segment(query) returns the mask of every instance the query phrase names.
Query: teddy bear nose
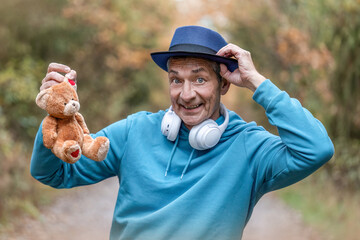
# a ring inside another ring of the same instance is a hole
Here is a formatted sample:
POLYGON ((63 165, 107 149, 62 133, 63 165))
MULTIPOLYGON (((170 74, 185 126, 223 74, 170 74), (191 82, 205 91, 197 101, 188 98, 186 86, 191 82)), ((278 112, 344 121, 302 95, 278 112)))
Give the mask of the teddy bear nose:
POLYGON ((75 107, 77 105, 74 103, 71 104, 75 107))

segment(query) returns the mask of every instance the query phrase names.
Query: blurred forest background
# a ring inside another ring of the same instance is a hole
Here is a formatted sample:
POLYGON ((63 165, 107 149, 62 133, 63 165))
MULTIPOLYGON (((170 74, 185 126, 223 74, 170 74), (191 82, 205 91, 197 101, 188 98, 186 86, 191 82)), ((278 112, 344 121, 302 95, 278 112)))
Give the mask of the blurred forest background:
MULTIPOLYGON (((91 131, 95 132, 109 124, 139 110, 157 111, 166 108, 170 103, 167 95, 166 74, 155 65, 149 56, 150 52, 167 49, 174 30, 178 26, 192 24, 213 28, 221 33, 227 40, 251 52, 257 69, 281 88, 300 100, 326 127, 335 145, 336 151, 334 158, 312 177, 285 190, 280 190, 279 195, 292 206, 302 211, 307 221, 337 239, 353 239, 360 234, 358 225, 360 217, 360 57, 360 0, 255 0, 251 1, 209 0, 134 0, 130 1, 112 0, 69 0, 65 1, 45 0, 2 0, 0 8, 0 232, 9 224, 9 220, 25 214, 37 217, 38 207, 51 201, 52 191, 30 178, 29 169, 32 146, 36 132, 45 112, 36 106, 35 99, 49 62, 65 63, 78 72, 78 92, 81 104, 81 110, 91 131)), ((274 130, 268 123, 263 110, 253 102, 249 91, 233 88, 225 98, 226 105, 237 112, 247 121, 255 121, 268 128, 274 130)))

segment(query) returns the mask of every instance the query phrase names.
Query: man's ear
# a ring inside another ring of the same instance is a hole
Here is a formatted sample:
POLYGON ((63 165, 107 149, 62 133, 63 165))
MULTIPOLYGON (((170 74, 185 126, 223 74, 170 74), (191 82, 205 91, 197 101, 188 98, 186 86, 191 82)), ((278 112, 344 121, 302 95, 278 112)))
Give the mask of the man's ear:
POLYGON ((222 78, 222 82, 221 80, 220 85, 221 85, 220 88, 221 86, 220 91, 221 95, 225 95, 228 91, 230 87, 231 83, 227 80, 224 78, 222 78))
POLYGON ((45 110, 46 110, 47 102, 50 96, 50 94, 52 91, 52 89, 50 88, 43 90, 37 95, 36 100, 36 104, 41 108, 45 110))

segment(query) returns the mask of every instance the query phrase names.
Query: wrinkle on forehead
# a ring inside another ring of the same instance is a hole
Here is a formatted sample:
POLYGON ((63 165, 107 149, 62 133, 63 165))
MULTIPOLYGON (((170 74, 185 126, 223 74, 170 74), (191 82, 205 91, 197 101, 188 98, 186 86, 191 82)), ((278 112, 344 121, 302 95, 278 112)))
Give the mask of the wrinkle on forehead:
MULTIPOLYGON (((170 68, 177 68, 192 67, 194 72, 205 71, 210 72, 211 69, 212 71, 211 63, 207 60, 199 58, 185 57, 183 58, 171 58, 169 61, 169 72, 171 71, 170 68)), ((172 71, 177 71, 172 69, 172 71)))

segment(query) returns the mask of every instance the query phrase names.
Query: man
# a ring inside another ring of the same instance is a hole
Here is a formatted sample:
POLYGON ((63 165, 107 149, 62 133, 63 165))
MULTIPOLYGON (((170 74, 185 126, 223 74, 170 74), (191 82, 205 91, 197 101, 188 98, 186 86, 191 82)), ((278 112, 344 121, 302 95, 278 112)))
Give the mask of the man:
MULTIPOLYGON (((152 58, 160 67, 168 72, 171 104, 170 109, 156 113, 142 112, 132 115, 103 129, 95 136, 107 136, 110 140, 110 148, 107 158, 101 162, 94 162, 83 157, 74 164, 67 164, 56 158, 51 152, 43 146, 41 130, 37 133, 31 164, 31 173, 35 178, 44 183, 57 188, 65 188, 96 183, 108 177, 117 176, 120 185, 112 223, 110 239, 239 239, 256 203, 265 193, 287 186, 300 180, 312 173, 329 160, 333 154, 333 146, 322 124, 300 105, 298 101, 289 97, 287 93, 281 91, 270 81, 257 72, 253 64, 250 53, 232 44, 228 44, 219 34, 211 30, 196 26, 187 26, 176 29, 169 51, 153 53, 152 58), (278 128, 279 136, 273 135, 254 123, 246 123, 235 113, 226 109, 220 102, 221 96, 228 91, 230 84, 247 88, 254 92, 253 99, 265 109, 270 122, 278 128)), ((59 64, 50 64, 47 74, 43 81, 42 89, 62 81, 63 77, 59 72, 66 73, 71 78, 76 78, 76 73, 66 66, 59 64)))

